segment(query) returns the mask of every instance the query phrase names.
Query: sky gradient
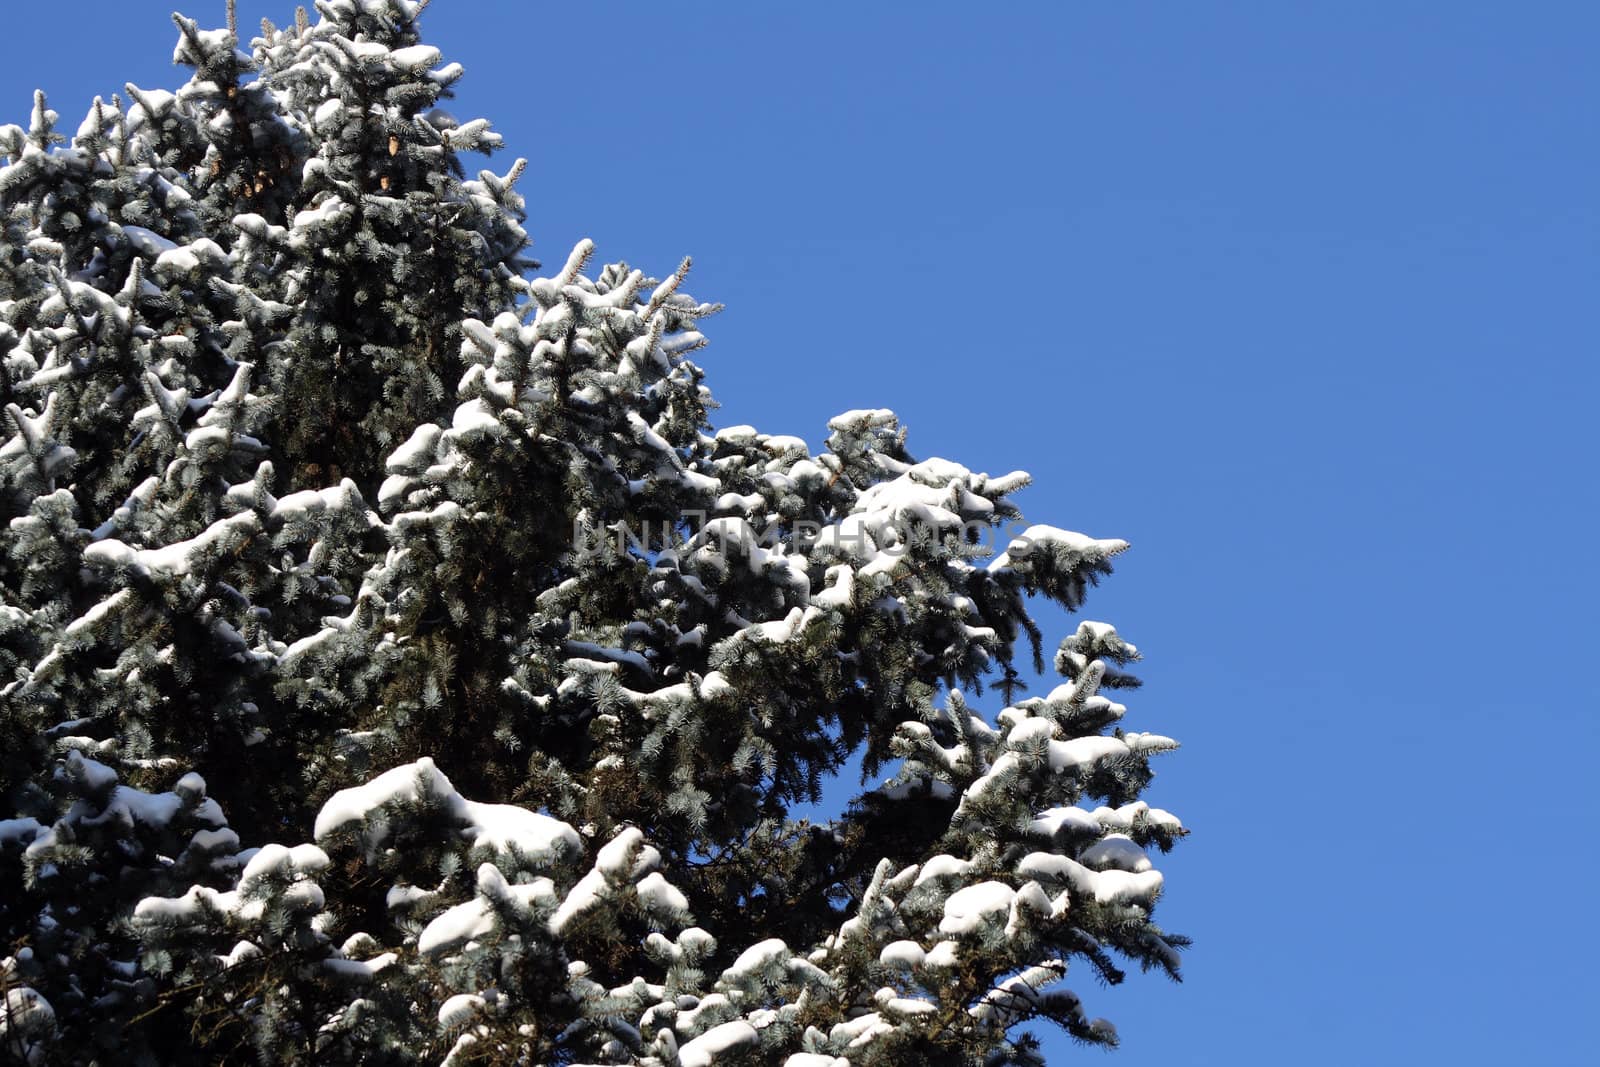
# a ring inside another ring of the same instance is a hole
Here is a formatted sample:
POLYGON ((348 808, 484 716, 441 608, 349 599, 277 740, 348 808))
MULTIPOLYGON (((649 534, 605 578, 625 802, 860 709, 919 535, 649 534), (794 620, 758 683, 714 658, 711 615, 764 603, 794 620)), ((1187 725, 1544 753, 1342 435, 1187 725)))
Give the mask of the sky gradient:
MULTIPOLYGON (((787 5, 567 5, 439 0, 423 19, 427 38, 468 69, 453 112, 490 118, 507 142, 497 172, 524 155, 533 251, 554 268, 580 236, 659 277, 693 254, 692 294, 727 303, 698 359, 723 407, 714 419, 823 442, 827 417, 847 408, 887 406, 901 413, 917 456, 942 455, 994 474, 1022 467, 1037 479, 1019 498, 1028 518, 1134 544, 1083 614, 1112 622, 1145 652, 1145 688, 1130 695, 1127 727, 1179 737, 1147 799, 1182 816, 1194 835, 1167 859, 1161 924, 1194 937, 1183 986, 1138 973, 1120 988, 1080 987, 1088 1012, 1117 1022, 1125 1047, 1110 1056, 1046 1035, 1062 1064, 1593 1063, 1596 937, 1596 674, 1595 431, 1600 263, 1599 6, 1575 3, 787 5)), ((31 89, 43 86, 70 132, 95 93, 179 84, 164 4, 9 4, 0 122, 26 122, 31 89)), ((240 0, 241 25, 292 20, 292 5, 240 0)), ((219 25, 224 4, 210 1, 185 13, 219 25)))

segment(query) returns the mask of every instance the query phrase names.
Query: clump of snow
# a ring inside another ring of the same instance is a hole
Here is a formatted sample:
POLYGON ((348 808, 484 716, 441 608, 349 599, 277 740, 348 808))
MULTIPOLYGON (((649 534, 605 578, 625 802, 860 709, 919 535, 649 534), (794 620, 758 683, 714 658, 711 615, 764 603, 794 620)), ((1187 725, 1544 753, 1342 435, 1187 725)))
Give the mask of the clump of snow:
POLYGON ((437 1016, 440 1027, 446 1030, 454 1029, 467 1023, 482 1010, 486 1003, 485 998, 477 994, 464 993, 454 995, 445 1000, 439 1009, 437 1016))
POLYGON ((678 945, 688 951, 703 954, 707 954, 715 950, 716 942, 710 933, 698 927, 690 927, 680 932, 676 940, 678 945))
POLYGON ((418 473, 431 464, 435 447, 443 431, 439 425, 424 422, 415 429, 409 439, 392 453, 386 460, 386 470, 392 473, 418 473))
POLYGON ((483 863, 478 870, 478 896, 446 910, 432 920, 419 935, 418 952, 424 955, 442 954, 469 942, 484 939, 497 930, 499 923, 493 901, 509 906, 513 911, 531 916, 535 910, 553 907, 557 898, 551 879, 539 877, 530 882, 510 885, 493 864, 483 863))
POLYGON ((724 982, 735 982, 741 979, 758 976, 776 964, 786 960, 790 955, 787 944, 780 938, 772 938, 760 942, 747 948, 721 975, 724 982))
POLYGON ((911 1016, 932 1014, 938 1010, 936 1005, 926 999, 900 996, 892 987, 882 987, 874 996, 874 1000, 881 1011, 891 1016, 911 1016))
POLYGON ((837 432, 843 432, 893 424, 897 421, 895 413, 888 409, 855 409, 841 413, 829 420, 827 424, 828 428, 837 432))
POLYGON ((181 898, 148 897, 139 901, 134 910, 135 922, 153 924, 204 925, 217 913, 247 922, 259 921, 266 913, 268 903, 274 899, 289 910, 309 914, 323 910, 325 900, 322 889, 309 877, 329 866, 329 859, 320 848, 307 843, 289 848, 279 844, 270 844, 254 851, 241 873, 235 889, 223 893, 199 884, 193 886, 181 898))
POLYGON ((502 854, 519 854, 533 861, 550 861, 581 851, 581 838, 569 824, 547 815, 511 805, 472 802, 462 797, 429 757, 424 757, 414 763, 396 767, 359 786, 337 792, 324 804, 315 823, 313 834, 319 842, 352 828, 364 829, 369 847, 380 848, 393 829, 384 814, 396 808, 434 804, 445 809, 460 826, 460 832, 476 847, 488 848, 502 854))
POLYGON ((145 227, 124 224, 121 228, 124 235, 135 250, 146 255, 157 256, 178 248, 177 244, 168 238, 164 237, 145 227))
POLYGON ((416 45, 391 50, 387 54, 388 61, 399 70, 414 71, 431 67, 438 63, 441 57, 440 50, 436 47, 425 45, 416 45))
POLYGON ((643 844, 643 834, 638 828, 629 826, 622 830, 598 852, 595 865, 595 870, 612 879, 622 879, 628 874, 639 851, 643 844))
POLYGON ((847 1048, 859 1048, 869 1045, 878 1038, 894 1032, 896 1026, 883 1018, 879 1012, 869 1012, 834 1026, 829 1031, 830 1041, 848 1041, 847 1048))
POLYGON ((734 1049, 756 1044, 759 1040, 759 1034, 751 1024, 739 1019, 715 1026, 679 1048, 679 1061, 682 1067, 710 1067, 722 1054, 734 1049))
POLYGON ((996 556, 987 567, 991 573, 1015 567, 1032 568, 1034 559, 1046 555, 1061 555, 1089 562, 1103 561, 1126 550, 1129 546, 1127 542, 1119 539, 1096 539, 1083 534, 1046 525, 1035 525, 1027 528, 1009 543, 1005 551, 996 556))
POLYGON ((991 880, 965 887, 950 895, 945 902, 944 915, 939 928, 942 933, 958 936, 975 933, 1000 913, 1009 912, 1016 893, 1010 886, 991 880))
POLYGON ((1030 830, 1053 837, 1064 832, 1083 835, 1098 835, 1102 825, 1088 812, 1076 807, 1069 806, 1048 809, 1034 818, 1030 824, 1030 830))
POLYGON ((226 955, 219 955, 217 959, 224 969, 229 969, 251 959, 259 957, 262 953, 260 947, 248 940, 239 940, 226 955))
POLYGON ((972 867, 970 861, 944 854, 940 854, 931 858, 920 867, 913 884, 920 885, 932 879, 955 876, 964 873, 972 867))
POLYGON ((101 793, 109 789, 118 782, 118 775, 112 768, 98 761, 84 757, 80 751, 72 750, 68 755, 65 767, 67 776, 87 792, 92 793, 101 793))
POLYGON ((164 252, 157 258, 154 266, 157 274, 174 275, 186 275, 199 269, 199 258, 187 248, 175 248, 164 252))
POLYGON ((1050 767, 1056 772, 1073 771, 1086 774, 1101 762, 1128 754, 1130 748, 1122 741, 1114 737, 1091 736, 1062 741, 1051 741, 1048 748, 1050 767))
POLYGON ((687 899, 663 878, 656 880, 645 876, 661 863, 659 851, 645 844, 642 832, 635 827, 625 827, 597 852, 595 865, 569 891, 549 921, 549 929, 558 935, 564 933, 575 920, 598 907, 613 896, 616 888, 632 880, 640 880, 636 894, 645 906, 660 906, 669 911, 687 910, 687 899))
POLYGON ((1023 720, 1010 730, 1006 738, 1007 745, 1012 748, 1020 748, 1032 742, 1052 740, 1059 729, 1051 719, 1034 717, 1023 720))
POLYGON ((172 577, 180 577, 188 574, 210 556, 220 552, 227 546, 239 543, 259 529, 259 520, 253 512, 245 512, 214 523, 195 538, 152 549, 134 550, 119 540, 108 539, 92 543, 84 549, 83 558, 86 562, 132 568, 138 571, 172 577))
POLYGON ((942 940, 926 953, 924 964, 930 969, 941 970, 953 969, 959 965, 959 944, 952 940, 942 940))
POLYGON ((880 952, 879 961, 883 964, 907 969, 922 966, 926 957, 925 951, 915 941, 901 940, 890 943, 880 952))
POLYGON ((359 960, 336 957, 329 958, 322 961, 323 968, 345 979, 357 981, 370 981, 377 977, 379 973, 397 962, 399 957, 396 953, 388 952, 366 960, 359 960))
POLYGON ((649 911, 671 913, 687 912, 689 906, 687 899, 682 892, 672 885, 658 872, 653 872, 636 884, 636 892, 642 905, 649 911))
POLYGON ((56 1019, 54 1008, 44 996, 26 985, 13 985, 6 989, 0 1003, 0 1047, 22 1053, 26 1063, 43 1063, 43 1049, 40 1044, 54 1030, 56 1019))
POLYGON ((1153 865, 1143 849, 1128 837, 1121 834, 1111 834, 1080 853, 1079 860, 1085 865, 1099 870, 1114 869, 1136 873, 1149 871, 1153 865))
POLYGON ((1137 873, 1121 870, 1096 871, 1068 857, 1050 853, 1035 852, 1027 855, 1017 864, 1017 872, 1026 877, 1055 881, 1068 886, 1074 895, 1089 897, 1099 903, 1131 903, 1148 907, 1160 893, 1163 885, 1163 876, 1158 870, 1148 869, 1137 873))

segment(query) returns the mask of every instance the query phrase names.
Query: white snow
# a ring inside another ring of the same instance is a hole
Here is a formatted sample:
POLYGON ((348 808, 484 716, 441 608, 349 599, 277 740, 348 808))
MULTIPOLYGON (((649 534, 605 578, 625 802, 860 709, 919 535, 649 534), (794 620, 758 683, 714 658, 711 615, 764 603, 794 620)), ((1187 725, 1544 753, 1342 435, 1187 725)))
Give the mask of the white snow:
POLYGON ((133 225, 122 225, 122 231, 136 250, 144 254, 157 256, 177 248, 177 244, 147 228, 133 225))
POLYGON ((1168 736, 1150 733, 1129 732, 1124 734, 1122 739, 1132 752, 1139 753, 1157 753, 1175 750, 1180 747, 1179 742, 1168 736))
POLYGON ((727 427, 716 431, 714 439, 718 442, 725 442, 731 444, 740 444, 753 442, 758 436, 758 431, 752 426, 744 424, 727 427))
POLYGON ((995 788, 1004 784, 1014 778, 1022 766, 1021 761, 1015 752, 1005 752, 995 759, 986 772, 970 784, 964 792, 962 807, 964 812, 967 807, 967 802, 980 800, 995 788))
POLYGON ((643 845, 643 834, 638 828, 630 826, 623 829, 598 851, 594 870, 613 880, 621 880, 629 874, 635 859, 643 845))
POLYGON ((931 528, 939 529, 962 524, 962 517, 947 506, 952 503, 949 487, 926 485, 907 474, 891 480, 871 485, 859 495, 853 509, 856 514, 872 515, 879 521, 889 522, 913 520, 931 528))
POLYGON ((465 831, 472 837, 474 847, 487 847, 503 853, 520 852, 531 858, 547 858, 566 852, 574 853, 581 849, 581 838, 571 826, 550 816, 511 805, 481 803, 462 800, 461 805, 469 824, 465 831))
POLYGON ((925 951, 915 941, 899 940, 889 944, 879 953, 879 961, 884 964, 908 969, 923 965, 926 957, 925 951))
POLYGON ((19 1052, 23 1052, 28 1063, 43 1062, 43 1058, 36 1059, 31 1055, 33 1042, 45 1037, 54 1025, 56 1016, 53 1007, 43 995, 26 985, 13 985, 5 990, 4 998, 0 1000, 0 1046, 19 1052))
POLYGON ((472 437, 481 433, 497 431, 501 426, 500 421, 480 397, 459 405, 453 414, 451 433, 452 437, 472 437))
POLYGON ((956 968, 959 964, 959 943, 952 940, 942 940, 926 953, 925 966, 937 970, 946 970, 956 968))
POLYGON ((388 59, 396 67, 402 70, 413 71, 431 67, 439 62, 441 55, 439 48, 426 45, 416 45, 395 49, 388 52, 388 59))
POLYGON ((381 483, 378 493, 378 501, 380 508, 387 509, 402 496, 409 491, 415 482, 415 478, 411 476, 402 474, 395 474, 388 477, 381 483))
POLYGON ((1053 836, 1065 830, 1084 835, 1099 834, 1102 825, 1088 812, 1076 807, 1049 808, 1034 818, 1030 824, 1030 829, 1035 832, 1053 836))
POLYGON ((260 848, 249 860, 240 876, 241 885, 275 877, 285 877, 298 873, 310 873, 322 870, 329 866, 330 861, 326 853, 315 845, 305 844, 288 847, 278 844, 269 844, 260 848))
POLYGON ((451 950, 470 941, 482 940, 497 929, 498 919, 489 898, 494 897, 520 910, 531 911, 535 903, 544 906, 553 905, 556 899, 554 886, 550 879, 540 876, 531 882, 510 885, 493 864, 485 863, 478 870, 479 896, 447 909, 432 920, 423 930, 418 939, 418 952, 424 955, 435 955, 451 950))
POLYGON ((1063 741, 1050 741, 1049 746, 1049 760, 1052 770, 1059 772, 1071 770, 1081 773, 1091 771, 1099 762, 1128 754, 1128 746, 1116 737, 1090 736, 1063 741))
POLYGON ((322 840, 351 824, 364 822, 373 813, 389 804, 420 804, 425 797, 438 797, 453 794, 454 790, 445 776, 439 772, 431 758, 425 757, 414 763, 394 768, 361 785, 338 791, 323 805, 314 823, 313 838, 322 840))
POLYGON ((176 248, 163 252, 157 259, 153 268, 160 274, 185 275, 199 268, 199 259, 194 253, 186 248, 176 248))
POLYGON ((477 994, 464 993, 451 996, 439 1008, 437 1016, 440 1028, 450 1030, 469 1022, 486 1004, 485 998, 477 994))
POLYGON ((710 1067, 721 1054, 733 1049, 754 1044, 759 1041, 759 1035, 753 1026, 742 1020, 735 1020, 714 1027, 680 1047, 678 1055, 681 1067, 710 1067))
POLYGON ((412 885, 394 885, 386 893, 386 907, 391 910, 408 910, 431 900, 437 895, 437 891, 428 890, 412 885))
POLYGON ((1151 861, 1143 849, 1128 837, 1121 834, 1111 834, 1084 850, 1079 857, 1081 863, 1097 870, 1114 869, 1137 873, 1151 870, 1151 861))
POLYGON ((787 944, 782 939, 772 938, 760 942, 746 949, 723 973, 722 980, 731 982, 758 975, 775 964, 788 958, 790 954, 787 944))
POLYGON ((366 960, 333 957, 323 960, 323 968, 341 977, 358 981, 370 981, 382 971, 398 961, 398 955, 393 952, 388 952, 366 960))
POLYGON ((331 195, 315 206, 298 212, 294 217, 291 224, 294 229, 317 228, 352 212, 352 207, 338 196, 331 195))
POLYGON ((709 1028, 717 1019, 736 1013, 728 996, 722 993, 715 992, 696 998, 691 995, 684 996, 680 1003, 680 1009, 673 1021, 673 1028, 678 1034, 687 1035, 709 1028))
POLYGON ((788 453, 796 453, 805 454, 809 452, 808 446, 804 439, 791 435, 763 435, 761 446, 767 451, 779 454, 788 453))
POLYGON ((235 944, 230 952, 225 955, 219 955, 217 958, 225 970, 248 960, 262 955, 261 948, 249 940, 240 940, 235 944))
POLYGON ((358 826, 367 829, 370 847, 379 847, 389 831, 387 821, 379 816, 386 807, 431 803, 443 805, 461 826, 461 832, 477 847, 486 847, 502 853, 520 853, 531 860, 544 861, 581 849, 581 838, 571 826, 555 818, 515 806, 473 802, 462 798, 431 758, 425 757, 413 763, 390 769, 364 784, 336 792, 324 805, 315 821, 314 838, 321 841, 336 833, 358 826))
POLYGON ((259 528, 259 521, 253 512, 245 512, 216 522, 194 538, 153 549, 135 550, 118 540, 108 539, 89 544, 82 553, 86 561, 117 566, 132 566, 146 571, 175 577, 187 575, 208 553, 225 543, 244 538, 259 528))
POLYGON ((940 854, 931 858, 923 864, 917 874, 913 885, 920 885, 931 879, 958 875, 966 872, 971 866, 970 861, 944 854, 940 854))
POLYGON ((289 908, 305 912, 319 912, 325 905, 324 895, 319 885, 303 877, 325 868, 330 863, 325 853, 314 845, 304 844, 289 848, 279 844, 270 844, 254 851, 241 874, 235 890, 220 892, 201 885, 192 886, 183 896, 175 898, 149 897, 140 900, 134 910, 135 921, 147 922, 201 923, 213 909, 251 923, 263 917, 273 885, 282 886, 276 898, 289 908))
MULTIPOLYGON (((173 792, 151 794, 119 784, 112 792, 104 808, 97 816, 84 820, 92 826, 116 821, 129 829, 140 823, 153 828, 165 828, 183 807, 183 799, 173 792)), ((225 822, 215 801, 207 799, 201 802, 195 813, 201 820, 215 826, 220 826, 225 822)))
POLYGON ((1074 894, 1092 897, 1098 903, 1130 903, 1149 906, 1160 893, 1163 885, 1163 877, 1159 871, 1152 869, 1136 873, 1119 870, 1095 871, 1068 857, 1050 853, 1035 852, 1027 855, 1017 865, 1017 872, 1024 877, 1052 880, 1069 886, 1074 894))
POLYGON ((386 471, 393 472, 417 473, 432 461, 435 446, 443 431, 441 426, 426 422, 416 428, 406 442, 390 454, 386 462, 386 471))
POLYGON ((98 793, 107 790, 118 782, 118 776, 115 770, 103 763, 85 757, 79 752, 75 750, 68 753, 66 768, 69 776, 81 783, 84 789, 91 793, 98 793))
POLYGON ((717 512, 757 512, 765 508, 765 499, 758 493, 741 494, 729 492, 718 497, 713 507, 717 512))
POLYGON ((996 881, 983 881, 956 891, 945 901, 943 918, 939 928, 942 933, 958 936, 975 933, 994 916, 1009 911, 1016 892, 1009 886, 996 881))
POLYGON ((836 416, 829 420, 827 425, 830 430, 839 431, 860 430, 872 427, 887 425, 896 422, 896 414, 890 409, 852 409, 836 416))
POLYGON ((343 479, 339 485, 315 490, 310 489, 295 492, 276 499, 272 509, 274 519, 287 520, 331 510, 336 510, 360 499, 359 491, 351 479, 343 479))
POLYGON ((831 1040, 850 1039, 847 1048, 861 1048, 869 1045, 879 1037, 893 1033, 895 1029, 894 1024, 884 1020, 879 1012, 869 1012, 846 1022, 837 1024, 830 1029, 829 1036, 831 1040))
POLYGON ((703 700, 715 701, 724 696, 735 693, 735 689, 722 672, 714 670, 708 673, 701 681, 699 687, 699 695, 703 700))
POLYGON ((699 927, 690 927, 680 932, 676 939, 676 943, 685 950, 695 953, 708 953, 714 950, 716 943, 714 938, 710 933, 699 927))
POLYGON ((892 1016, 911 1016, 932 1014, 938 1010, 936 1004, 924 999, 899 996, 892 987, 883 987, 878 990, 873 998, 881 1010, 892 1016))
POLYGON ((790 610, 784 619, 755 624, 743 632, 751 632, 766 642, 778 644, 791 641, 821 615, 816 606, 809 606, 803 609, 797 607, 790 610))
POLYGON ((549 930, 558 935, 562 935, 575 919, 599 906, 605 898, 608 886, 604 875, 599 869, 592 869, 581 878, 567 894, 548 922, 549 930))
POLYGON ((988 570, 994 572, 1013 566, 1031 555, 1052 550, 1064 552, 1090 560, 1100 560, 1125 551, 1129 546, 1126 541, 1115 539, 1096 539, 1083 534, 1046 525, 1035 525, 1027 528, 1008 544, 1008 548, 989 563, 988 570))
POLYGON ((682 892, 672 885, 658 872, 653 872, 640 881, 635 888, 642 905, 649 911, 675 913, 688 911, 688 901, 682 892))
POLYGON ((808 596, 810 587, 805 558, 782 551, 768 548, 760 543, 761 537, 745 519, 737 516, 721 516, 708 521, 685 547, 698 559, 706 559, 743 556, 748 570, 755 575, 772 574, 785 584, 808 596))
POLYGON ((855 570, 847 564, 837 564, 828 568, 825 574, 828 584, 825 588, 813 594, 811 598, 812 604, 824 609, 848 607, 853 600, 855 591, 855 570))
POLYGON ((1012 748, 1020 748, 1031 742, 1053 739, 1058 729, 1053 721, 1040 717, 1024 719, 1011 729, 1006 738, 1007 745, 1012 748))

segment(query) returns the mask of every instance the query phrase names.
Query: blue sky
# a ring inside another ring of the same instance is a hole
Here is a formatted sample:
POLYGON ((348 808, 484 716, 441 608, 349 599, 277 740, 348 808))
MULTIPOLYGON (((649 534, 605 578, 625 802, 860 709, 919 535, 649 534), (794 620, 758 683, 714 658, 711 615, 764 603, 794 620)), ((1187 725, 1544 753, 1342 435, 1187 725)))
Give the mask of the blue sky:
MULTIPOLYGON (((440 0, 424 20, 431 39, 468 70, 456 112, 489 117, 531 169, 524 182, 537 254, 558 264, 577 237, 660 275, 692 253, 694 295, 729 304, 700 359, 723 406, 716 419, 823 441, 825 419, 846 407, 893 406, 910 427, 913 451, 1037 477, 1021 499, 1029 518, 1135 544, 1086 613, 1113 622, 1146 652, 1146 686, 1131 699, 1128 726, 1180 737, 1149 798, 1181 815, 1195 834, 1168 860, 1163 924, 1196 937, 1182 987, 1140 974, 1118 989, 1081 988, 1090 1010, 1120 1024, 1125 1048, 1110 1056, 1064 1047, 1060 1060, 1117 1064, 1592 1063, 1598 804, 1585 778, 1596 753, 1594 482, 1597 333, 1600 7, 1581 3, 606 5, 440 0)), ((31 88, 42 85, 73 128, 93 93, 177 83, 163 4, 11 4, 0 121, 25 121, 31 88)), ((241 0, 241 22, 290 21, 292 6, 241 0)), ((220 24, 222 0, 186 12, 220 24)))

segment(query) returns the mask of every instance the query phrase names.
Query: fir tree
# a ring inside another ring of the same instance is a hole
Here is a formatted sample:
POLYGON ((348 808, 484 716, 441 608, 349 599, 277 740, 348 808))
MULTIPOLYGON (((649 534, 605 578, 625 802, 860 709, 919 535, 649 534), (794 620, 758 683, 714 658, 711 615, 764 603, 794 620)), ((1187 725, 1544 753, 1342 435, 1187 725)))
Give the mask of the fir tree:
POLYGON ((1044 652, 1030 597, 1076 609, 1127 544, 1020 522, 1021 472, 993 478, 944 459, 917 460, 891 411, 853 410, 832 419, 824 447, 709 421, 715 404, 691 355, 716 307, 686 295, 687 261, 663 279, 617 262, 590 272, 587 241, 547 277, 527 258, 520 162, 468 176, 466 159, 500 148, 487 124, 440 111, 461 71, 420 40, 415 0, 321 0, 250 41, 176 17, 185 86, 95 100, 70 138, 41 94, 26 125, 0 127, 0 521, 0 928, 0 1054, 19 1062, 648 1064, 663 1067, 1042 1063, 1028 1022, 1052 1022, 1087 1044, 1116 1043, 1069 988, 1121 980, 1127 962, 1177 977, 1181 939, 1152 921, 1163 880, 1148 858, 1185 834, 1178 819, 1137 799, 1170 739, 1120 728, 1137 651, 1105 623, 1083 622, 1055 652, 1062 683, 1043 697, 1017 699, 1044 652), (858 752, 878 785, 822 825, 792 815, 858 752))

